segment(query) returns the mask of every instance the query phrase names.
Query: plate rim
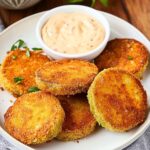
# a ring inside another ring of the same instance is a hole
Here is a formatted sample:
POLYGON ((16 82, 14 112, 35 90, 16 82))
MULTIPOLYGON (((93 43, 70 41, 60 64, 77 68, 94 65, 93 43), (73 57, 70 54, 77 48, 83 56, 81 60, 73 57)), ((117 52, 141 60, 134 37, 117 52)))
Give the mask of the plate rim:
MULTIPOLYGON (((148 122, 146 123, 148 124, 146 124, 139 130, 134 134, 120 146, 117 147, 113 150, 119 150, 124 148, 128 146, 138 139, 141 135, 143 135, 146 130, 147 130, 150 125, 150 121, 148 122)), ((2 128, 0 124, 0 134, 6 139, 14 146, 16 146, 14 147, 20 146, 24 149, 29 150, 36 150, 36 149, 29 147, 29 146, 22 143, 7 133, 7 131, 2 128)), ((102 13, 106 16, 112 17, 119 21, 120 21, 124 23, 129 25, 128 26, 133 29, 140 34, 141 37, 146 41, 148 46, 150 47, 150 43, 148 39, 141 31, 131 24, 125 20, 117 16, 113 15, 109 13, 98 10, 96 11, 100 11, 98 12, 102 13)), ((39 16, 40 16, 46 12, 47 11, 43 11, 38 13, 37 13, 26 17, 14 23, 6 28, 1 32, 0 33, 0 38, 7 32, 12 28, 17 25, 25 21, 26 20, 39 16)), ((150 53, 150 48, 148 48, 148 49, 150 53)))

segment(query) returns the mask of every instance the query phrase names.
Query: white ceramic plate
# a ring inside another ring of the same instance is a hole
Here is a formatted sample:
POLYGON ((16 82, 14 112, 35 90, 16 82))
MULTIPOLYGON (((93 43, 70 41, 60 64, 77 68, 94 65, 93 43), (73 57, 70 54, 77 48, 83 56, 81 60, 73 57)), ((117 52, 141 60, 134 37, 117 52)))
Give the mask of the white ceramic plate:
MULTIPOLYGON (((29 150, 33 149, 42 150, 50 150, 48 149, 57 150, 61 150, 59 149, 66 150, 96 150, 100 149, 103 150, 116 150, 121 149, 127 146, 137 139, 137 138, 143 134, 150 124, 150 112, 146 120, 143 124, 136 128, 128 132, 122 133, 116 133, 110 132, 102 128, 100 128, 92 134, 89 136, 83 139, 78 142, 74 141, 68 142, 62 142, 54 140, 54 141, 33 147, 29 147, 23 144, 16 140, 12 137, 5 131, 4 124, 4 114, 8 108, 13 103, 9 100, 14 100, 13 96, 8 93, 9 92, 4 91, 0 91, 0 134, 2 134, 5 138, 19 149, 24 150, 29 150)), ((36 39, 35 34, 35 28, 37 21, 41 16, 44 13, 40 13, 26 18, 12 25, 5 30, 0 34, 0 62, 3 62, 2 61, 6 55, 6 53, 10 48, 13 43, 19 39, 22 39, 27 42, 27 44, 31 47, 40 47, 40 46, 36 39)), ((148 48, 150 48, 150 44, 149 42, 144 35, 131 25, 125 21, 119 18, 109 14, 105 13, 104 14, 110 23, 111 31, 111 38, 119 37, 126 38, 134 38, 140 41, 148 48)), ((146 90, 148 95, 148 100, 150 97, 150 69, 147 69, 142 82, 146 90)))

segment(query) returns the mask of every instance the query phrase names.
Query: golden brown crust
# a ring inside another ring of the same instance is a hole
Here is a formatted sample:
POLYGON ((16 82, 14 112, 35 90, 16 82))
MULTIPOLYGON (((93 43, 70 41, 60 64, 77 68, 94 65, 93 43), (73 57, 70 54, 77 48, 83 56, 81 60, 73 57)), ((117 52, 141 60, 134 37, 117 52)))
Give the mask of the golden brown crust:
POLYGON ((43 55, 39 52, 30 52, 31 56, 29 58, 26 56, 26 52, 21 50, 16 50, 14 51, 10 51, 10 52, 7 56, 2 64, 1 68, 0 77, 0 81, 3 87, 14 94, 19 95, 21 95, 27 93, 28 88, 33 87, 31 86, 36 86, 35 79, 35 71, 44 64, 49 61, 48 57, 47 57, 43 55), (17 84, 14 82, 14 78, 16 77, 21 77, 25 80, 23 80, 22 84, 17 84), (17 58, 13 59, 13 57, 14 56, 17 58))
POLYGON ((66 141, 67 140, 74 140, 79 139, 85 137, 91 133, 95 128, 96 124, 96 121, 90 111, 90 109, 87 100, 86 95, 80 95, 82 94, 68 97, 59 97, 61 104, 64 109, 65 113, 65 120, 63 124, 62 131, 57 137, 58 139, 66 141))
POLYGON ((4 124, 6 129, 13 137, 26 144, 37 144, 46 142, 57 136, 57 134, 61 131, 64 118, 65 115, 63 109, 60 104, 58 99, 49 93, 43 92, 36 92, 32 93, 26 94, 20 97, 16 100, 15 104, 8 109, 4 117, 5 117, 5 122, 4 124))
POLYGON ((87 61, 79 60, 60 60, 58 61, 52 61, 48 63, 47 63, 36 72, 36 82, 39 88, 43 90, 46 90, 50 92, 55 95, 74 95, 74 94, 83 92, 87 91, 87 90, 94 78, 98 72, 98 70, 96 66, 94 64, 87 61))
POLYGON ((144 121, 147 115, 148 106, 147 103, 147 96, 139 80, 132 75, 126 72, 126 71, 115 69, 109 68, 111 69, 106 69, 98 74, 92 84, 88 92, 88 98, 90 105, 91 110, 93 113, 96 119, 101 125, 109 130, 113 131, 117 131, 121 132, 126 131, 133 128, 144 121))
POLYGON ((141 78, 143 73, 145 70, 147 66, 148 62, 148 52, 145 46, 141 43, 140 42, 133 39, 115 39, 110 41, 109 40, 108 44, 102 53, 95 59, 95 63, 96 65, 99 69, 101 72, 101 70, 113 67, 120 69, 124 69, 124 70, 129 72, 135 75, 139 78, 141 78))

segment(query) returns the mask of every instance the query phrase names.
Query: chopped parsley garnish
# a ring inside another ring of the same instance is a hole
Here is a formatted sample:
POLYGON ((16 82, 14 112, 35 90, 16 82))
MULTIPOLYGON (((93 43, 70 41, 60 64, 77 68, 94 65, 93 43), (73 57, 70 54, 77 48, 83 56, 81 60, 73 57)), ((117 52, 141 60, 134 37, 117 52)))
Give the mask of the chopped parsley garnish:
POLYGON ((133 57, 132 56, 128 56, 128 60, 133 60, 133 57))
POLYGON ((33 87, 35 86, 31 87, 28 89, 28 93, 35 92, 39 91, 40 89, 37 87, 33 87))
POLYGON ((12 51, 18 48, 16 47, 18 46, 13 45, 12 44, 11 51, 12 51))
POLYGON ((12 51, 16 49, 27 47, 26 43, 22 40, 20 39, 14 43, 11 48, 11 52, 12 51))
POLYGON ((41 51, 43 49, 41 48, 37 48, 35 47, 31 49, 34 51, 41 51))
POLYGON ((23 82, 24 78, 20 77, 16 77, 15 76, 14 81, 16 84, 21 84, 23 82))
POLYGON ((12 57, 13 61, 14 60, 18 57, 14 55, 12 57))
POLYGON ((24 48, 26 49, 26 56, 29 57, 30 57, 30 51, 28 47, 24 48))
MULTIPOLYGON (((21 39, 20 39, 14 43, 11 48, 11 51, 18 49, 21 49, 26 50, 26 56, 29 57, 30 57, 30 50, 25 42, 21 39)), ((11 57, 14 59, 16 59, 16 57, 11 57)))
MULTIPOLYGON (((14 43, 11 48, 11 51, 18 49, 23 50, 27 51, 26 52, 26 56, 29 57, 30 57, 31 53, 30 54, 30 50, 25 42, 21 39, 20 39, 14 43)), ((35 51, 40 51, 44 49, 41 48, 33 47, 32 50, 35 51)), ((13 55, 12 59, 16 59, 15 55, 14 57, 13 55)))

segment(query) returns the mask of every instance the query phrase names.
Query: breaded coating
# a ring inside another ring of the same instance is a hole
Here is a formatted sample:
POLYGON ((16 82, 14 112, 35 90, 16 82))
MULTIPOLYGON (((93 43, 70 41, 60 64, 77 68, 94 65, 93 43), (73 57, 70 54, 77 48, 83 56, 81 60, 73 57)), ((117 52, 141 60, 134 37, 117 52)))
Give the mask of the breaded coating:
POLYGON ((86 95, 74 95, 76 96, 64 97, 59 97, 61 104, 65 112, 65 120, 63 124, 62 131, 60 134, 58 134, 57 138, 60 140, 66 141, 79 139, 85 137, 91 133, 95 128, 96 124, 96 121, 90 111, 89 105, 87 100, 86 95))
POLYGON ((99 71, 103 71, 101 70, 109 68, 113 67, 127 71, 135 75, 136 77, 141 78, 148 64, 148 59, 149 55, 147 50, 145 46, 141 43, 140 42, 133 39, 115 39, 110 41, 109 40, 108 44, 102 53, 95 59, 95 63, 96 65, 99 69, 99 71))
POLYGON ((148 112, 147 95, 140 82, 136 77, 129 73, 125 71, 116 69, 113 69, 109 68, 111 69, 106 69, 99 73, 94 80, 90 87, 88 91, 88 98, 90 106, 91 111, 99 124, 100 125, 108 130, 121 132, 129 130, 144 122, 146 118, 148 112))
POLYGON ((89 87, 97 73, 98 73, 98 69, 94 64, 87 61, 81 60, 59 60, 57 61, 52 61, 44 65, 39 69, 37 70, 36 75, 36 82, 38 86, 40 89, 48 91, 55 95, 73 95, 77 93, 86 92, 89 87))
POLYGON ((27 93, 28 89, 33 86, 36 86, 35 79, 35 71, 45 63, 50 61, 48 57, 43 55, 39 52, 30 52, 30 57, 27 57, 25 51, 21 50, 17 49, 19 50, 10 51, 9 53, 3 62, 1 67, 0 76, 0 82, 3 87, 12 93, 19 96, 23 94, 27 93))
POLYGON ((57 135, 62 129, 62 125, 64 121, 65 114, 58 99, 49 93, 43 92, 35 92, 33 93, 25 94, 18 98, 14 104, 14 105, 9 108, 6 113, 4 117, 5 117, 5 124, 4 122, 5 127, 9 134, 13 135, 12 136, 20 141, 25 144, 36 144, 43 143, 52 139, 57 136, 57 135))

